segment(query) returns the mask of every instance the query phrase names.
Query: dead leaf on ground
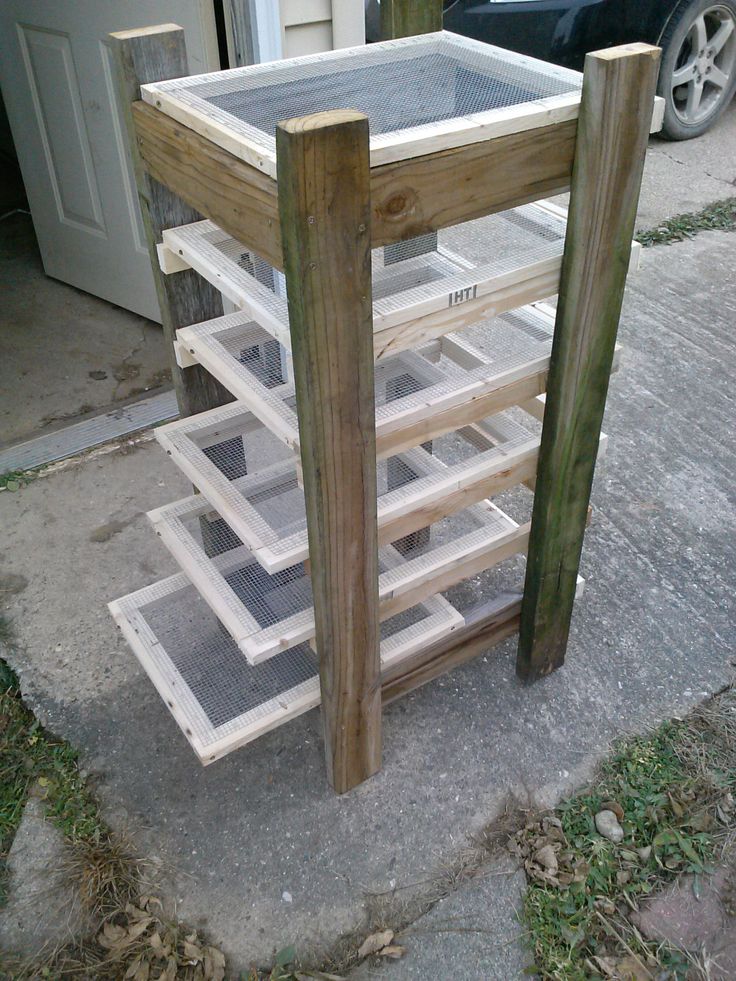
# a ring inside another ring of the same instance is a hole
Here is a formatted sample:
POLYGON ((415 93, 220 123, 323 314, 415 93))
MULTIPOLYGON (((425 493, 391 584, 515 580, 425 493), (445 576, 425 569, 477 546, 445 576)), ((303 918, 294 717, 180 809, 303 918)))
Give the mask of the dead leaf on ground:
POLYGON ((651 973, 638 958, 631 955, 627 955, 616 962, 616 977, 623 981, 651 981, 652 977, 651 973))
POLYGON ((390 944, 394 937, 394 931, 387 928, 387 930, 377 932, 368 936, 358 950, 358 957, 362 959, 376 953, 390 944))
POLYGON ((535 862, 544 868, 553 873, 557 871, 558 867, 558 860, 553 845, 547 844, 535 852, 533 857, 535 862))
POLYGON ((623 807, 616 801, 612 800, 607 800, 601 803, 599 810, 609 810, 614 813, 619 821, 623 821, 625 814, 623 807))
POLYGON ((138 921, 128 928, 127 932, 126 943, 129 943, 141 936, 146 931, 153 921, 151 917, 146 918, 138 921))
POLYGON ((591 958, 593 966, 598 968, 604 977, 613 978, 615 977, 616 969, 616 962, 614 958, 595 956, 591 958))
POLYGON ((225 974, 225 957, 219 950, 213 947, 206 947, 204 953, 204 976, 207 981, 223 981, 225 974))
POLYGON ((388 957, 394 959, 398 959, 402 957, 407 949, 400 945, 387 945, 377 952, 379 957, 388 957))
POLYGON ((189 939, 184 941, 183 950, 184 956, 189 959, 196 962, 202 961, 204 957, 204 953, 200 947, 189 939))
POLYGON ((143 959, 143 955, 139 955, 132 963, 125 975, 126 981, 148 981, 150 974, 150 965, 148 961, 143 959))
POLYGON ((177 961, 174 957, 170 957, 167 962, 166 968, 160 977, 160 981, 175 981, 177 974, 177 961))
POLYGON ((127 932, 125 928, 109 923, 105 923, 103 929, 97 937, 98 943, 103 947, 107 949, 112 949, 124 942, 127 936, 127 932))

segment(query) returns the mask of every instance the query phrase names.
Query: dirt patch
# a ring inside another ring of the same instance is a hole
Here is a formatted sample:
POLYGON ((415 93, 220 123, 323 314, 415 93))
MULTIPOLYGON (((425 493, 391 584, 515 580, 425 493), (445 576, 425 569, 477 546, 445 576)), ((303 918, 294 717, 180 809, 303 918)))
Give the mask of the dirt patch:
POLYGON ((15 595, 25 590, 28 585, 28 581, 26 577, 18 574, 10 573, 0 573, 0 601, 4 597, 10 595, 15 595))
POLYGON ((632 914, 631 919, 646 937, 654 941, 664 941, 683 949, 701 952, 702 960, 708 962, 710 981, 725 981, 736 977, 736 918, 733 907, 733 879, 736 872, 736 855, 732 855, 711 876, 684 876, 646 904, 638 914, 632 914))
POLYGON ((89 540, 94 543, 105 543, 121 532, 130 525, 140 516, 140 512, 128 518, 122 520, 114 519, 96 528, 90 533, 89 540))
POLYGON ((120 383, 132 380, 139 377, 141 369, 141 365, 136 363, 130 363, 123 361, 118 365, 113 367, 113 377, 120 383))

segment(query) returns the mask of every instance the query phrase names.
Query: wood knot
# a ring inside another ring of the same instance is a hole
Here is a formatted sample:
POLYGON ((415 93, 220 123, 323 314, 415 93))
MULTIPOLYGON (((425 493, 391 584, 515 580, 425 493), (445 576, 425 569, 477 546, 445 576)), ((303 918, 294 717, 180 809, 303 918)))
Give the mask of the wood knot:
POLYGON ((417 197, 416 192, 409 188, 404 188, 394 192, 378 206, 378 212, 386 221, 398 221, 413 213, 416 207, 417 197))

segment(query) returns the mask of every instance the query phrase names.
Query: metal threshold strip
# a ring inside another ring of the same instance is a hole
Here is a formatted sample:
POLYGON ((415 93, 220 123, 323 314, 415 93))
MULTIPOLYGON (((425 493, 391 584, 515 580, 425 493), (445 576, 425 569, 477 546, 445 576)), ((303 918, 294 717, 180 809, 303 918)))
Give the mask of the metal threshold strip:
POLYGON ((67 458, 111 441, 177 418, 179 413, 175 393, 171 390, 115 408, 101 414, 35 437, 0 450, 0 474, 26 471, 67 458))

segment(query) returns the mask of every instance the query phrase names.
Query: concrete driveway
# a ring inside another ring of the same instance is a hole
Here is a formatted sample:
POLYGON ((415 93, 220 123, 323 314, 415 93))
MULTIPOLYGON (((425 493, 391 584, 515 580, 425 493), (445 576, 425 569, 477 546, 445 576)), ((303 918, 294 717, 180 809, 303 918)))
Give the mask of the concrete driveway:
MULTIPOLYGON (((109 618, 105 602, 176 570, 148 525, 144 512, 188 493, 189 486, 154 443, 80 462, 0 499, 4 540, 0 574, 16 576, 5 604, 22 644, 15 661, 25 692, 44 723, 79 747, 112 823, 137 828, 142 846, 173 864, 179 916, 208 933, 239 966, 266 962, 281 946, 328 949, 342 933, 363 925, 367 893, 423 894, 440 867, 498 814, 509 794, 525 802, 552 803, 586 779, 612 739, 687 710, 731 679, 734 650, 734 355, 736 235, 711 231, 685 243, 644 250, 641 271, 630 280, 622 321, 623 365, 613 381, 605 422, 611 445, 594 487, 595 517, 586 539, 582 570, 589 583, 575 615, 567 665, 542 683, 526 689, 515 680, 512 641, 393 705, 385 712, 383 772, 351 794, 337 799, 325 782, 318 712, 308 714, 205 770, 201 768, 109 618)), ((689 144, 652 143, 647 165, 639 227, 733 194, 736 175, 736 105, 713 134, 689 144)), ((462 958, 453 968, 452 978, 480 977, 462 958)), ((416 977, 409 959, 389 970, 397 977, 416 977)), ((507 962, 496 976, 509 978, 517 970, 507 962)))

